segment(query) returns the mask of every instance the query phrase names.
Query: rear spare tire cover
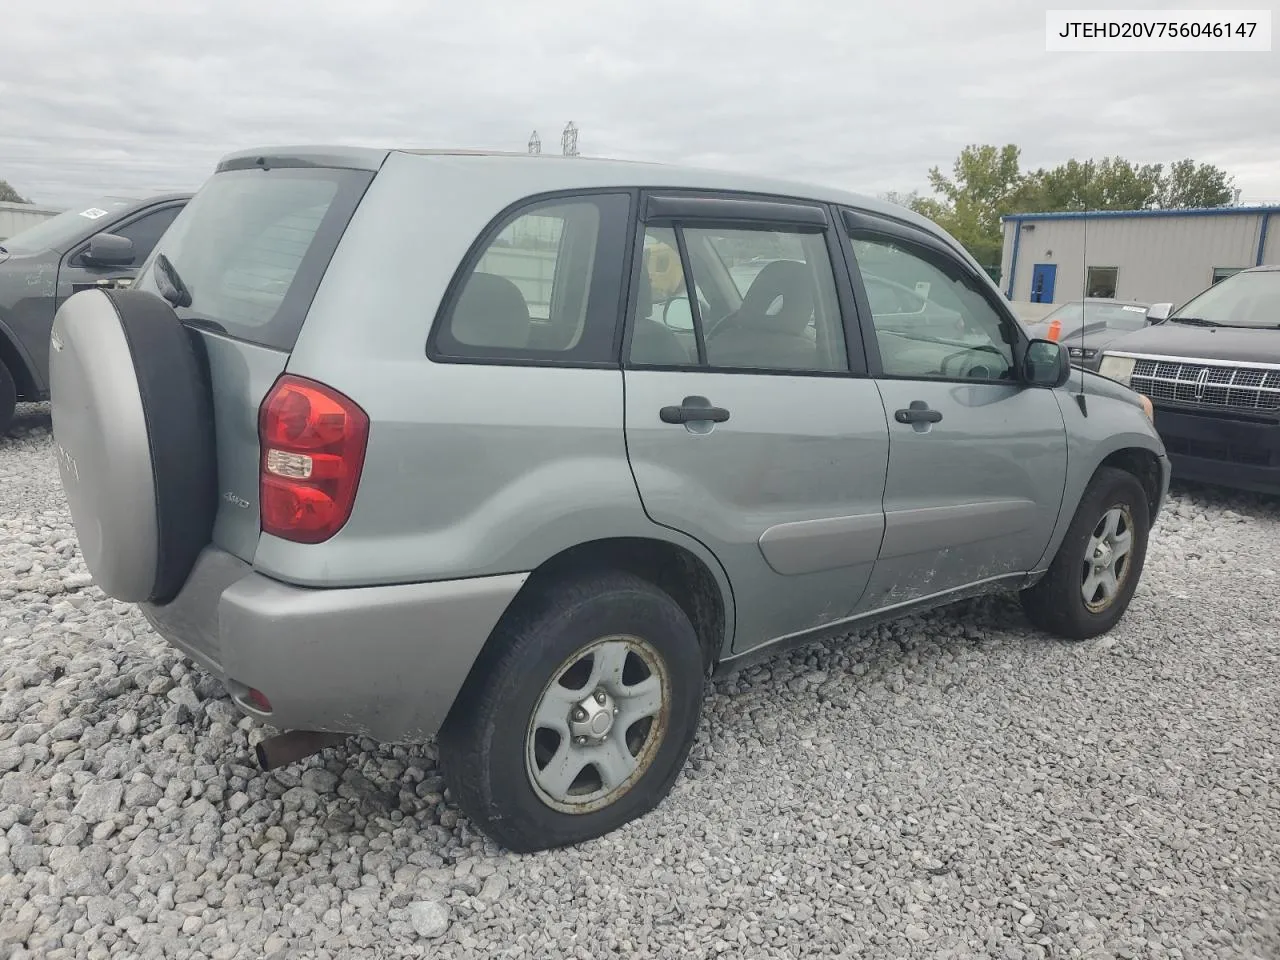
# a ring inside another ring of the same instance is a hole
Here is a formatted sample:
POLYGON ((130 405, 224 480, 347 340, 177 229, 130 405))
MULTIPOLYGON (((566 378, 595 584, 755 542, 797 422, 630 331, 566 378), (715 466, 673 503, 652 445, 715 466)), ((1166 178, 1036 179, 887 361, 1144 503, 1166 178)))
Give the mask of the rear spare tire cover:
POLYGON ((216 507, 216 467, 210 391, 203 349, 164 300, 147 292, 128 290, 88 290, 73 295, 57 311, 50 341, 50 385, 53 434, 61 477, 83 557, 98 586, 111 597, 130 602, 167 602, 179 591, 202 548, 208 543, 216 507))

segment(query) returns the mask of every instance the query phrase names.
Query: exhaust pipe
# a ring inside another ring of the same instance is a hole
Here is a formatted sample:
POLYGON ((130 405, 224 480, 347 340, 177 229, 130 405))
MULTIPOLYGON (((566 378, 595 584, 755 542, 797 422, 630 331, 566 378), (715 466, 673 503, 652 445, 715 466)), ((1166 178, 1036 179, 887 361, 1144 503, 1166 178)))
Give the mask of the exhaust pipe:
POLYGON ((348 738, 347 734, 306 731, 290 731, 263 740, 256 745, 255 752, 260 767, 265 771, 293 763, 319 752, 327 747, 341 744, 348 738))

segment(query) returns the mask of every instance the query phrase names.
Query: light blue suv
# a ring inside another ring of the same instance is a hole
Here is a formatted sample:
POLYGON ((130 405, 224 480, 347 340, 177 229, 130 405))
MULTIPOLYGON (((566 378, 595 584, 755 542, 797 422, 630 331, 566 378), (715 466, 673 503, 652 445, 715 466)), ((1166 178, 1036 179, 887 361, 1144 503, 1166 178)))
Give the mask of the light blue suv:
POLYGON ((988 591, 1020 590, 1033 623, 1076 641, 1109 630, 1123 614, 1140 578, 1151 524, 1167 491, 1169 466, 1144 397, 1070 365, 1058 343, 1029 340, 986 275, 949 235, 904 209, 835 190, 662 166, 581 159, 321 147, 262 150, 229 155, 165 234, 131 290, 84 291, 59 309, 51 338, 53 423, 62 476, 85 560, 104 592, 139 604, 159 632, 223 681, 242 711, 285 732, 259 745, 264 766, 292 761, 349 734, 409 742, 437 736, 452 799, 481 829, 516 851, 563 845, 599 835, 651 809, 671 789, 692 744, 707 676, 791 645, 988 591), (914 296, 868 298, 864 261, 914 296))

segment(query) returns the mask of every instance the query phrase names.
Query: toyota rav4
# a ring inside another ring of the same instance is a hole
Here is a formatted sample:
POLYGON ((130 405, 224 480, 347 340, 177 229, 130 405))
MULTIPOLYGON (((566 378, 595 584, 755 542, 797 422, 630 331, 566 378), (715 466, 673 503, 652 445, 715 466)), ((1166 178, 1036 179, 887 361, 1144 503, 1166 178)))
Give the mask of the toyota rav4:
POLYGON ((1033 624, 1072 641, 1112 629, 1133 597, 1170 470, 1145 397, 1071 365, 1060 344, 1029 338, 981 267, 944 231, 898 206, 824 188, 656 165, 580 159, 330 147, 228 155, 162 238, 131 289, 78 292, 59 309, 51 337, 52 416, 62 478, 85 561, 106 594, 139 604, 157 631, 222 681, 241 710, 282 732, 258 745, 264 766, 289 761, 349 733, 400 743, 436 737, 451 796, 471 821, 511 849, 530 850, 590 839, 650 810, 671 790, 692 745, 707 677, 793 644, 982 593, 1016 589, 1033 624), (877 296, 890 283, 910 297, 877 296))

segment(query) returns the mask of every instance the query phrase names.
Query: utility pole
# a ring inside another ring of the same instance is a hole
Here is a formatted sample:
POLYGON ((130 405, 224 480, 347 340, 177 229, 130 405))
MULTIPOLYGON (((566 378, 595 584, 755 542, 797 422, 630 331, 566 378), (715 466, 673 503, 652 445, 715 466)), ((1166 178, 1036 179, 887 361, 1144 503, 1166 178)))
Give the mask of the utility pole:
POLYGON ((541 150, 542 144, 537 132, 536 128, 532 133, 528 142, 528 153, 532 155, 537 155, 541 154, 541 150))

